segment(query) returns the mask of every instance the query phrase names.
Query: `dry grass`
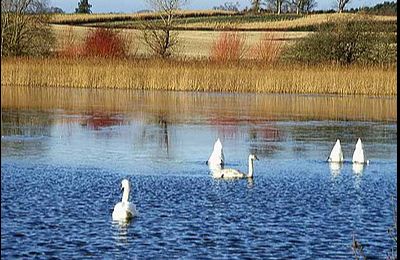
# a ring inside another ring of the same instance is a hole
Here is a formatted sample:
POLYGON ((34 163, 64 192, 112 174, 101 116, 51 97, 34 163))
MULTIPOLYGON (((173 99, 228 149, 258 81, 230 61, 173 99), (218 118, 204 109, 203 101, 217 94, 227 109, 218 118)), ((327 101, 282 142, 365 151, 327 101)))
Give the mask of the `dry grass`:
POLYGON ((137 89, 160 90, 189 91, 234 92, 274 93, 323 94, 347 94, 381 96, 397 96, 397 81, 396 66, 386 67, 337 66, 329 65, 310 66, 300 65, 263 65, 251 62, 242 62, 238 64, 217 64, 209 61, 143 60, 69 59, 1 59, 1 86, 30 86, 86 88, 137 89))

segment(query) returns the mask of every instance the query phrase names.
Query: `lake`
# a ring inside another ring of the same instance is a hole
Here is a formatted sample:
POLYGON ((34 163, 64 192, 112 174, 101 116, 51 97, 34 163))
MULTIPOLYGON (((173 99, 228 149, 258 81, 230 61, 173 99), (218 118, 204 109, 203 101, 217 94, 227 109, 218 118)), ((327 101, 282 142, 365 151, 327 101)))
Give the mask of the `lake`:
POLYGON ((1 259, 26 258, 50 258, 211 259, 349 259, 354 257, 351 246, 353 234, 362 245, 368 258, 385 259, 394 244, 386 231, 393 226, 393 197, 397 192, 397 98, 356 97, 344 96, 232 94, 38 88, 1 87, 1 259), (247 157, 251 152, 260 159, 254 163, 254 180, 213 180, 206 163, 217 137, 222 141, 227 167, 247 171, 247 157), (136 206, 140 214, 125 226, 113 222, 111 216, 114 205, 121 200, 120 182, 125 177, 131 181, 130 199, 136 206), (337 138, 341 140, 345 162, 338 167, 325 162, 337 138), (358 138, 362 139, 366 156, 370 164, 357 168, 350 162, 358 138))

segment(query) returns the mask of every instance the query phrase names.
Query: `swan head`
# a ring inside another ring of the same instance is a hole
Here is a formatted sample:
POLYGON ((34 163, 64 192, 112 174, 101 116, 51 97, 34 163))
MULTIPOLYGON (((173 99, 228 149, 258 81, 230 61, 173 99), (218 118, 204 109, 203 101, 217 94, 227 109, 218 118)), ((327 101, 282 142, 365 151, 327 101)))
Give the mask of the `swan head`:
POLYGON ((256 160, 259 160, 257 156, 253 154, 250 154, 249 156, 249 160, 254 160, 252 161, 256 160))
POLYGON ((122 189, 126 190, 129 190, 130 183, 129 182, 127 179, 123 179, 121 183, 121 191, 122 189))
POLYGON ((121 183, 121 190, 123 190, 122 201, 123 202, 128 202, 130 190, 130 184, 128 180, 127 179, 123 179, 121 183))

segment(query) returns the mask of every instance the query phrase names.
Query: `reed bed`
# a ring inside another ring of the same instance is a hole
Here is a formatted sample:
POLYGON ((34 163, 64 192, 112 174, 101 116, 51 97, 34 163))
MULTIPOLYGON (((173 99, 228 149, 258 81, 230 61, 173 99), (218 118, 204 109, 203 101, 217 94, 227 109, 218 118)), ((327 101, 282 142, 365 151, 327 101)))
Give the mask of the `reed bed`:
POLYGON ((81 59, 53 58, 43 59, 11 58, 1 60, 1 86, 18 86, 72 88, 94 88, 157 90, 186 91, 275 93, 316 94, 363 95, 378 96, 397 96, 397 77, 395 65, 387 67, 371 66, 357 66, 321 65, 309 66, 297 64, 284 64, 266 65, 249 61, 221 64, 206 60, 190 61, 146 59, 113 59, 87 58, 81 59))

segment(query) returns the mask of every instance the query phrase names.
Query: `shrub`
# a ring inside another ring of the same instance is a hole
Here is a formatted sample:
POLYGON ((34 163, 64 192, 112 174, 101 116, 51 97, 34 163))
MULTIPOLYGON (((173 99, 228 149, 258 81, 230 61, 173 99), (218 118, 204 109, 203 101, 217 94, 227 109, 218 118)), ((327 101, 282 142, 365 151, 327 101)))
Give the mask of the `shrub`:
POLYGON ((98 28, 97 29, 90 31, 87 36, 84 42, 82 50, 83 50, 83 55, 87 56, 104 57, 109 58, 126 57, 127 50, 126 49, 126 44, 122 37, 115 31, 112 30, 112 29, 98 28))
POLYGON ((79 44, 73 29, 74 28, 69 26, 64 35, 66 36, 62 37, 61 37, 60 41, 61 41, 60 45, 61 45, 60 49, 57 54, 62 57, 70 58, 74 58, 79 57, 83 55, 83 49, 82 44, 79 44))
POLYGON ((280 56, 281 53, 283 48, 283 42, 279 40, 275 33, 270 35, 266 34, 264 34, 264 35, 257 44, 253 47, 252 52, 254 58, 257 59, 261 60, 267 63, 273 63, 277 61, 280 56))
POLYGON ((212 60, 220 62, 237 61, 244 57, 245 51, 245 38, 240 34, 236 32, 224 32, 219 35, 216 41, 212 44, 210 56, 212 60))
POLYGON ((294 45, 290 46, 285 50, 284 57, 287 60, 298 61, 308 63, 338 63, 342 64, 363 63, 389 63, 396 60, 396 46, 392 42, 390 33, 386 32, 381 32, 374 21, 364 17, 365 18, 349 18, 345 20, 330 22, 320 26, 316 32, 303 39, 297 41, 294 45))

